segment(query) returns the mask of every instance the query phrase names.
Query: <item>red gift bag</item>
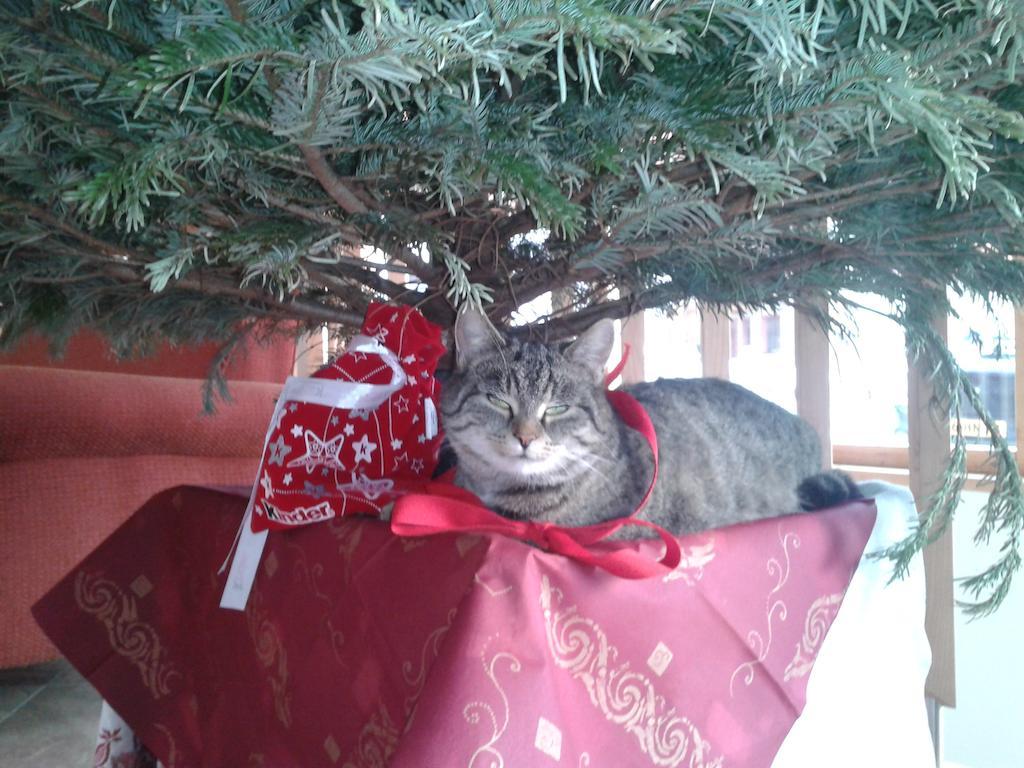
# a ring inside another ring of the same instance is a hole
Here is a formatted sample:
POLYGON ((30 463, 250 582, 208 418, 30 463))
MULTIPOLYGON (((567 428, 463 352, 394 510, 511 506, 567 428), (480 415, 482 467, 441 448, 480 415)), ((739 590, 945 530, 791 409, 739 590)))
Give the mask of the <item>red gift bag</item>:
POLYGON ((372 304, 367 312, 360 335, 351 340, 344 354, 309 378, 291 377, 286 383, 271 420, 252 501, 251 530, 282 530, 346 515, 365 514, 379 516, 382 507, 400 495, 422 489, 436 467, 441 439, 437 415, 439 388, 433 374, 444 349, 440 329, 412 308, 372 304))

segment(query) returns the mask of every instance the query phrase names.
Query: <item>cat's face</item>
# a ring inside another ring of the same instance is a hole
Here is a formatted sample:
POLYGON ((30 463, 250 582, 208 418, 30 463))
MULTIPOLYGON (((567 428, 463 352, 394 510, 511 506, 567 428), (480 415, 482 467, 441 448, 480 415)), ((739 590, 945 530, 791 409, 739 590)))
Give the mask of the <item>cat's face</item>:
POLYGON ((610 323, 597 325, 564 351, 552 346, 497 338, 480 315, 463 313, 456 327, 457 370, 443 389, 441 406, 447 438, 459 458, 460 472, 476 473, 474 486, 538 486, 559 484, 582 471, 596 471, 594 450, 603 440, 609 415, 602 388, 602 370, 611 348, 613 335, 610 323))

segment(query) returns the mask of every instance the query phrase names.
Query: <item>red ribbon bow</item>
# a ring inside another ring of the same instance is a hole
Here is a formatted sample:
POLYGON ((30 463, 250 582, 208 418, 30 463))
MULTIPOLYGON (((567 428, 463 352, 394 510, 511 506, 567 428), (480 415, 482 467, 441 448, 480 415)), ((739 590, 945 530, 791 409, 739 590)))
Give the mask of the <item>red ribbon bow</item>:
MULTIPOLYGON (((619 391, 607 391, 606 396, 620 418, 648 441, 653 455, 653 469, 651 483, 637 508, 630 516, 588 526, 574 527, 509 519, 487 509, 474 494, 450 484, 432 483, 431 493, 402 496, 396 502, 392 513, 391 530, 399 536, 421 536, 445 533, 497 533, 532 543, 545 550, 566 556, 624 578, 637 579, 662 575, 679 565, 681 554, 678 540, 662 527, 636 517, 650 499, 658 473, 658 446, 654 427, 643 407, 629 394, 619 391), (654 561, 624 542, 608 542, 607 538, 626 526, 640 526, 656 532, 665 544, 665 553, 660 560, 654 561)), ((621 362, 606 378, 606 384, 614 380, 621 371, 628 354, 628 346, 621 362)))

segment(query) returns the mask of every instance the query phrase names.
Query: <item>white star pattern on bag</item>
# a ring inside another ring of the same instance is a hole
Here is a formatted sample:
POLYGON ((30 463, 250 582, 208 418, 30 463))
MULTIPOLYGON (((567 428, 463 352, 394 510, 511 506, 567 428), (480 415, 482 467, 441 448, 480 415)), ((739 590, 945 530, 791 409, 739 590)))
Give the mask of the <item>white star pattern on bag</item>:
POLYGON ((357 464, 361 462, 370 462, 372 458, 372 453, 379 445, 368 440, 368 436, 364 434, 361 439, 353 444, 355 452, 355 461, 357 464))
POLYGON ((352 424, 346 424, 343 429, 344 434, 347 436, 353 436, 355 429, 352 424))
POLYGON ((425 443, 427 439, 425 435, 426 434, 420 434, 417 439, 418 443, 423 444, 425 443))
POLYGON ((392 449, 397 450, 401 449, 403 444, 402 440, 396 438, 392 440, 391 445, 392 449))
POLYGON ((314 499, 320 499, 326 495, 326 488, 322 485, 316 485, 308 481, 307 480, 304 484, 303 492, 314 497, 314 499))
POLYGON ((424 467, 424 463, 422 459, 418 458, 413 460, 410 464, 411 470, 417 474, 419 474, 423 471, 424 467))
POLYGON ((274 493, 270 478, 268 473, 265 470, 259 484, 262 486, 264 493, 267 498, 272 498, 274 493))
POLYGON ((352 482, 338 486, 338 490, 355 492, 362 495, 367 499, 372 501, 376 499, 383 493, 389 492, 393 488, 394 482, 389 479, 384 479, 376 480, 368 478, 365 474, 361 473, 351 472, 352 482))
POLYGON ((307 473, 311 473, 313 468, 322 465, 336 469, 346 469, 337 456, 343 446, 344 436, 340 435, 326 442, 320 438, 310 430, 306 430, 305 434, 306 454, 288 463, 288 467, 302 466, 306 469, 307 473))
POLYGON ((285 443, 283 436, 279 435, 277 439, 268 446, 271 451, 271 455, 268 461, 268 465, 276 464, 279 466, 284 466, 284 457, 293 449, 285 443))
POLYGON ((408 456, 407 452, 402 452, 404 453, 394 456, 394 462, 393 471, 397 471, 399 467, 402 462, 408 462, 408 456))
POLYGON ((409 408, 409 402, 407 398, 403 396, 400 396, 396 399, 395 404, 396 410, 400 413, 404 413, 408 412, 409 408))
POLYGON ((293 481, 293 477, 290 472, 285 474, 282 480, 285 485, 290 485, 293 481))
POLYGON ((293 437, 302 437, 303 428, 297 424, 291 428, 291 433, 293 437))

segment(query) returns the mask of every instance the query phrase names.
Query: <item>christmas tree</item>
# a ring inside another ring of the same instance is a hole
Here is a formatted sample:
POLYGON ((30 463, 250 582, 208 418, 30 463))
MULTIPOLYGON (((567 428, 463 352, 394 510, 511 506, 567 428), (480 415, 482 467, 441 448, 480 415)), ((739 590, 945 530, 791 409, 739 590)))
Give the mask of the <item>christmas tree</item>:
MULTIPOLYGON (((97 328, 122 352, 142 351, 155 339, 222 341, 225 355, 244 336, 330 325, 344 332, 357 324, 371 299, 412 305, 444 324, 463 301, 481 304, 499 325, 530 300, 557 291, 552 314, 516 331, 561 340, 599 319, 686 303, 735 311, 792 306, 851 305, 855 291, 884 296, 912 351, 931 368, 944 408, 970 402, 992 431, 995 477, 979 538, 1003 538, 993 567, 963 585, 976 613, 998 606, 1019 564, 1024 494, 1012 452, 929 321, 950 310, 950 292, 1024 303, 1022 228, 1024 97, 1017 70, 1024 53, 1024 3, 1014 0, 784 2, 780 0, 96 0, 0 0, 0 246, 0 324, 6 345, 35 329, 60 342, 85 325, 97 328)), ((966 474, 964 437, 956 436, 946 480, 915 536, 892 554, 902 563, 949 524, 966 474)))

